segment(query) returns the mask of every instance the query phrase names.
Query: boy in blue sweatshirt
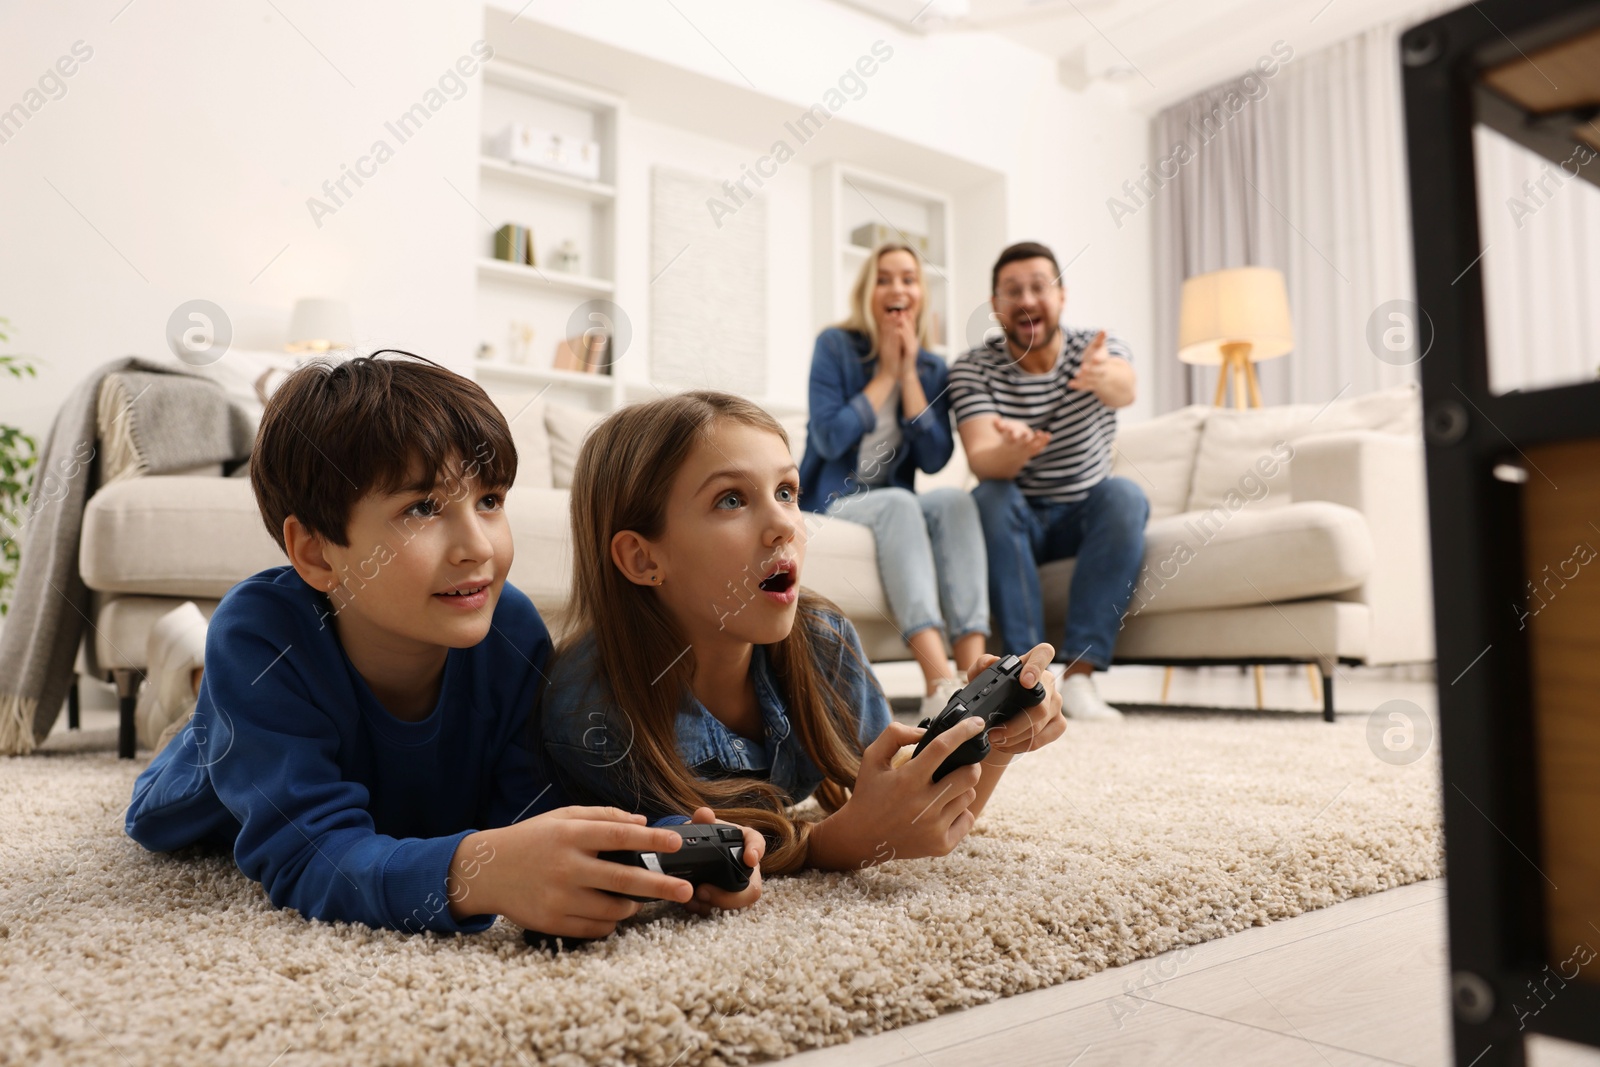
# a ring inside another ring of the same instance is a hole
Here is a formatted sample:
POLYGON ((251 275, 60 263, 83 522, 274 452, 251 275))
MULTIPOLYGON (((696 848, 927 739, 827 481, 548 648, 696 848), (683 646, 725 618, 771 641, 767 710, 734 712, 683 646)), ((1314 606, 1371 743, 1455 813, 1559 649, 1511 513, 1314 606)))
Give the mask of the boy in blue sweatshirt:
POLYGON ((524 927, 577 938, 603 937, 640 906, 620 894, 689 902, 693 891, 686 881, 598 859, 608 849, 674 851, 682 838, 617 809, 568 807, 525 732, 551 648, 548 631, 528 597, 505 581, 514 551, 502 501, 516 474, 516 454, 505 419, 476 384, 420 357, 312 362, 289 377, 267 404, 249 469, 262 520, 291 561, 238 583, 219 603, 207 632, 203 681, 193 718, 139 776, 125 822, 128 834, 149 850, 167 851, 201 843, 231 847, 241 872, 262 884, 273 904, 295 908, 307 917, 407 930, 480 931, 501 914, 524 927))

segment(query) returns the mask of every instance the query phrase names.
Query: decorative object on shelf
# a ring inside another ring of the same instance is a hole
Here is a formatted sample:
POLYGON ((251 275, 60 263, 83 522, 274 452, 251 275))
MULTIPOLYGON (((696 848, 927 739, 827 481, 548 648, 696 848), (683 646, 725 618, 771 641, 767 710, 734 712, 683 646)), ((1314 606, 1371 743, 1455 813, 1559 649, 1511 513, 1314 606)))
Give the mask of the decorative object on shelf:
POLYGON ((597 182, 600 175, 600 147, 597 142, 563 135, 514 121, 488 140, 487 154, 511 163, 537 167, 597 182))
POLYGON ((493 362, 496 358, 496 352, 493 345, 486 341, 480 342, 476 353, 476 360, 480 362, 493 362))
POLYGON ((569 238, 561 243, 552 254, 552 265, 555 270, 566 273, 577 274, 581 273, 581 256, 576 244, 569 238))
POLYGON ((530 228, 507 222, 495 232, 494 239, 494 258, 508 262, 530 266, 537 266, 532 230, 530 228))
POLYGON ((553 369, 573 372, 610 375, 612 362, 610 355, 612 343, 611 335, 605 330, 593 328, 582 334, 565 339, 558 345, 553 364, 553 369))
POLYGON ((1221 366, 1213 405, 1223 406, 1229 378, 1234 379, 1234 407, 1262 407, 1254 363, 1288 354, 1295 345, 1284 276, 1279 270, 1262 267, 1244 267, 1215 271, 1187 278, 1182 286, 1178 359, 1184 363, 1221 366))
POLYGON ((292 313, 286 350, 294 353, 321 354, 353 347, 354 333, 348 304, 342 300, 323 298, 298 299, 292 313))
POLYGON ((869 251, 887 243, 903 243, 915 247, 924 260, 930 261, 930 242, 928 236, 902 231, 883 223, 866 223, 851 231, 851 243, 861 249, 869 251))
POLYGON ((515 364, 525 364, 531 352, 532 342, 536 332, 530 323, 514 321, 510 323, 508 356, 511 362, 515 364))

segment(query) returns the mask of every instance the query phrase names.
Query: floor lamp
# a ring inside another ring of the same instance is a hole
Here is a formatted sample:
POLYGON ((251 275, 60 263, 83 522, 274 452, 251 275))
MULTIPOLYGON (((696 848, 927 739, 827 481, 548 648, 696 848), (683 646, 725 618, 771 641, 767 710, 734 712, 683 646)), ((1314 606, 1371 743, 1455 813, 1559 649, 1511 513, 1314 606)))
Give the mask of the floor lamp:
MULTIPOLYGON (((1232 381, 1235 408, 1263 407, 1254 365, 1260 361, 1280 357, 1292 350, 1294 341, 1285 280, 1280 270, 1263 267, 1242 267, 1215 271, 1187 278, 1182 284, 1178 360, 1190 365, 1214 365, 1220 367, 1213 406, 1224 407, 1228 383, 1232 381)), ((1257 707, 1264 705, 1263 667, 1255 665, 1254 674, 1257 707)), ((1320 698, 1320 678, 1314 665, 1308 667, 1314 701, 1320 698)), ((1173 672, 1170 666, 1163 677, 1162 702, 1166 702, 1173 672)))
POLYGON ((1286 355, 1293 347, 1293 332, 1284 277, 1280 271, 1263 267, 1244 267, 1215 271, 1188 278, 1182 284, 1178 359, 1187 364, 1220 366, 1214 406, 1223 406, 1229 381, 1233 381, 1234 407, 1262 407, 1254 363, 1286 355))

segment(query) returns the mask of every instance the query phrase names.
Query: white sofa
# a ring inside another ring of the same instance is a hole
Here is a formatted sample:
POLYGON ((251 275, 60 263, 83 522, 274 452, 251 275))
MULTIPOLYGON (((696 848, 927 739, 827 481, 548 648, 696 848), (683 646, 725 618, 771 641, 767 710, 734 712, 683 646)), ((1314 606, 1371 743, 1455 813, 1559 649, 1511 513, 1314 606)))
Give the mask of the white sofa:
MULTIPOLYGON (((1120 430, 1114 472, 1140 482, 1151 499, 1146 570, 1117 646, 1117 661, 1172 664, 1302 662, 1319 665, 1330 716, 1333 663, 1382 664, 1430 660, 1433 654, 1418 397, 1407 388, 1334 403, 1323 410, 1307 405, 1240 411, 1191 407, 1120 430), (1263 477, 1255 464, 1282 440, 1294 456, 1263 477)), ((260 520, 247 477, 222 477, 213 473, 117 480, 94 494, 86 508, 80 552, 81 575, 93 593, 93 624, 79 654, 78 672, 117 683, 130 740, 132 700, 144 664, 147 632, 155 619, 187 598, 209 616, 221 596, 243 577, 285 561, 260 520)), ((597 415, 527 395, 497 395, 519 449, 519 475, 506 504, 517 550, 508 579, 530 596, 559 633, 570 588, 568 488, 578 445, 597 415)), ((870 531, 853 523, 827 519, 811 523, 805 584, 835 601, 856 625, 868 655, 877 662, 911 657, 890 619, 870 531)), ((1073 560, 1042 567, 1048 619, 1063 620, 1073 560)), ((925 484, 972 485, 959 449, 950 466, 925 484)), ((786 419, 797 456, 803 447, 804 425, 786 419)))

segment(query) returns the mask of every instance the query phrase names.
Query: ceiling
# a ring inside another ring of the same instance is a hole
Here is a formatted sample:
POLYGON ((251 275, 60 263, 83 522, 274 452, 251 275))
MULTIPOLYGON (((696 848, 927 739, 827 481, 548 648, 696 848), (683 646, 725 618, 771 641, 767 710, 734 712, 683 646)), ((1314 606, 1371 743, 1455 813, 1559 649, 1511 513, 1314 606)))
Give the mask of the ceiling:
POLYGON ((877 15, 904 31, 930 35, 983 32, 1002 35, 1057 60, 1062 83, 1077 90, 1095 82, 1117 83, 1135 106, 1153 110, 1244 72, 1281 40, 1300 56, 1388 20, 1420 21, 1435 12, 1459 6, 1449 0, 838 0, 845 5, 877 15))

